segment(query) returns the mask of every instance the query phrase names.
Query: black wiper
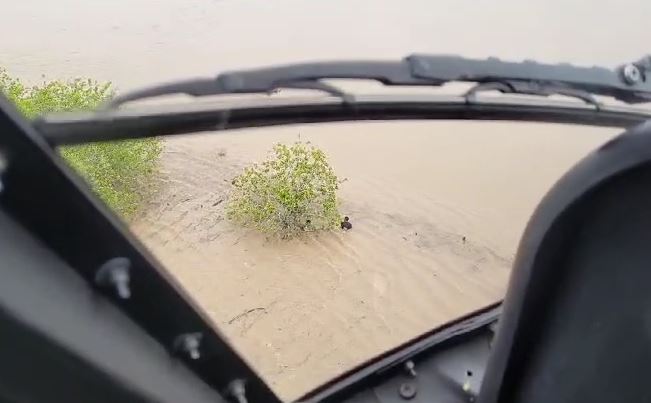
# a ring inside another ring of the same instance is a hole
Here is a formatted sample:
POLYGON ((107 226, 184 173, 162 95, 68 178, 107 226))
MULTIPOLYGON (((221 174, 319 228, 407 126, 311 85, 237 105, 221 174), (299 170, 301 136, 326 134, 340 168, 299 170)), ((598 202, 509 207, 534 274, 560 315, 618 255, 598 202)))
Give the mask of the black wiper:
POLYGON ((242 71, 228 72, 220 74, 215 78, 196 79, 170 83, 124 94, 113 99, 109 105, 114 107, 127 102, 148 98, 174 94, 184 94, 194 96, 206 96, 226 94, 262 93, 271 93, 277 89, 286 88, 312 89, 322 91, 332 95, 347 99, 348 95, 336 88, 320 81, 322 79, 366 79, 375 80, 387 85, 439 85, 445 82, 418 78, 413 76, 410 63, 406 61, 400 62, 328 62, 299 64, 242 71))
POLYGON ((465 94, 471 100, 478 91, 493 90, 505 93, 547 96, 556 94, 579 98, 590 104, 599 105, 593 95, 608 96, 627 103, 638 103, 651 102, 651 62, 651 56, 647 56, 636 62, 626 64, 614 70, 598 67, 580 67, 567 64, 544 64, 531 61, 517 62, 505 62, 495 58, 483 60, 474 60, 457 57, 433 56, 412 56, 406 60, 412 60, 414 66, 414 75, 419 78, 434 77, 447 81, 466 81, 479 83, 465 94))
POLYGON ((544 64, 530 61, 518 62, 507 62, 492 58, 481 60, 471 59, 455 56, 411 55, 400 61, 390 62, 357 61, 309 63, 223 73, 214 78, 195 79, 171 83, 132 92, 117 97, 107 106, 116 107, 127 102, 166 95, 183 94, 194 96, 205 96, 226 94, 269 93, 282 88, 314 89, 339 97, 345 102, 351 102, 355 99, 341 90, 319 80, 328 79, 357 79, 374 80, 390 86, 436 86, 455 81, 475 82, 479 84, 467 93, 467 100, 471 101, 476 93, 483 90, 495 90, 506 93, 547 96, 557 94, 575 97, 599 106, 593 95, 608 96, 627 103, 651 102, 651 55, 636 62, 624 65, 615 70, 597 67, 580 67, 567 64, 544 64))

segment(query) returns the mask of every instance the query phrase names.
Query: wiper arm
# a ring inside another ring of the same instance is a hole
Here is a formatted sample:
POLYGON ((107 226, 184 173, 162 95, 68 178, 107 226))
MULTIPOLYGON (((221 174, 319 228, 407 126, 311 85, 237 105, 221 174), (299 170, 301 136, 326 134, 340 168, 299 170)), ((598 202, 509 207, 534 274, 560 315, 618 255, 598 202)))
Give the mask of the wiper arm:
POLYGON ((599 105, 592 96, 596 95, 609 96, 627 103, 651 102, 651 55, 636 62, 627 64, 615 70, 597 67, 579 67, 566 64, 543 64, 530 61, 518 62, 507 62, 493 58, 479 60, 453 56, 413 55, 396 62, 359 61, 310 63, 223 73, 214 78, 195 79, 167 84, 129 93, 115 98, 108 107, 115 107, 130 101, 172 94, 185 94, 193 96, 252 93, 269 93, 281 88, 298 88, 319 90, 341 98, 346 102, 351 102, 353 97, 335 87, 319 81, 325 79, 366 79, 378 81, 385 85, 396 86, 410 86, 415 85, 436 86, 455 81, 475 82, 480 84, 468 93, 469 99, 480 90, 490 89, 517 94, 544 95, 559 94, 577 97, 589 103, 599 105))
POLYGON ((570 88, 557 84, 540 84, 534 81, 529 82, 523 81, 505 81, 503 82, 492 82, 480 83, 473 87, 464 94, 467 103, 475 102, 477 93, 485 91, 497 91, 503 93, 513 94, 534 95, 541 96, 560 95, 577 98, 584 101, 585 103, 593 105, 598 109, 602 106, 591 93, 581 90, 570 88))
POLYGON ((507 62, 494 58, 483 60, 473 60, 451 56, 438 56, 417 55, 409 57, 413 63, 415 76, 421 78, 434 77, 447 81, 466 81, 480 83, 477 87, 470 90, 466 95, 471 96, 482 90, 495 90, 514 94, 545 95, 559 94, 580 98, 588 103, 596 104, 593 95, 609 96, 627 103, 636 103, 651 102, 651 56, 647 56, 636 62, 626 64, 614 70, 598 67, 580 67, 567 64, 544 64, 531 61, 517 62, 507 62))
POLYGON ((349 96, 342 91, 319 80, 324 79, 362 79, 375 80, 387 85, 440 85, 446 82, 442 80, 424 79, 414 77, 411 70, 411 64, 407 60, 399 62, 331 62, 309 63, 223 73, 214 78, 207 78, 182 81, 158 86, 132 92, 116 97, 108 105, 114 107, 131 101, 173 94, 184 94, 194 96, 206 96, 228 94, 263 93, 269 93, 282 88, 297 88, 318 90, 345 99, 349 96))

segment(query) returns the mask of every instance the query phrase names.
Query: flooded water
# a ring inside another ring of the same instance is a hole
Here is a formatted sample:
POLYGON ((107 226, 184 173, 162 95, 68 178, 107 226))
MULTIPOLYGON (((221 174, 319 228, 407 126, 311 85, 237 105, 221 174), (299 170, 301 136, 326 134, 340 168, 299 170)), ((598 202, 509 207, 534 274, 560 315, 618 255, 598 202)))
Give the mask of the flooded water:
MULTIPOLYGON (((545 191, 577 160, 618 132, 614 130, 551 125, 466 122, 378 122, 320 125, 238 131, 217 136, 195 135, 166 141, 160 168, 159 190, 131 227, 192 295, 239 350, 284 399, 292 399, 345 370, 427 330, 503 297, 512 258, 526 221, 545 191), (342 212, 352 218, 354 230, 313 235, 289 242, 272 241, 233 226, 223 216, 232 178, 245 166, 264 157, 275 142, 293 142, 300 136, 324 149, 342 182, 340 194, 342 212)), ((304 60, 343 58, 397 58, 413 52, 452 53, 475 57, 498 56, 504 58, 612 66, 646 55, 647 20, 651 15, 651 3, 639 1, 552 1, 520 2, 466 1, 311 1, 121 0, 86 2, 79 0, 23 0, 6 9, 1 27, 0 66, 28 81, 82 77, 112 81, 119 90, 180 77, 210 75, 228 69, 304 60)))
POLYGON ((479 57, 496 56, 512 59, 532 59, 551 62, 571 61, 576 63, 612 66, 638 58, 650 51, 646 42, 648 18, 651 14, 651 3, 640 0, 606 0, 595 3, 585 0, 518 1, 458 0, 411 0, 407 3, 375 0, 272 0, 101 0, 90 2, 79 0, 21 0, 4 9, 0 33, 4 39, 0 47, 0 63, 14 74, 36 80, 44 74, 48 78, 87 76, 112 81, 122 89, 150 82, 191 75, 205 75, 232 68, 310 59, 400 57, 412 52, 432 52, 479 57))
POLYGON ((577 159, 614 134, 613 130, 528 124, 427 122, 395 122, 300 126, 214 135, 203 135, 169 140, 162 158, 161 189, 133 229, 172 272, 239 349, 283 397, 293 397, 359 363, 437 326, 502 298, 518 239, 529 215, 546 190, 577 159), (340 187, 341 211, 352 218, 353 230, 312 235, 291 241, 274 241, 236 227, 224 218, 231 180, 253 161, 261 161, 276 142, 291 143, 299 137, 323 149, 343 183, 340 187))

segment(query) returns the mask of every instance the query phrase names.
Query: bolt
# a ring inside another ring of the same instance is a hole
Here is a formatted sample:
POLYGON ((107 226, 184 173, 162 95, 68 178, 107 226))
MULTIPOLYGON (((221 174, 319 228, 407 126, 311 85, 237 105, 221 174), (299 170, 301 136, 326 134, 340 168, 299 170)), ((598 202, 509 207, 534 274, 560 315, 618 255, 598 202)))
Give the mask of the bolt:
POLYGON ((415 363, 414 365, 413 361, 410 360, 406 362, 405 362, 404 366, 406 371, 408 372, 410 376, 415 377, 417 376, 417 372, 415 370, 415 363))
POLYGON ((399 390, 399 394, 403 399, 408 400, 409 400, 415 397, 417 393, 417 390, 416 385, 410 382, 405 382, 400 385, 399 390))
POLYGON ((625 82, 630 85, 634 85, 640 82, 642 78, 642 75, 640 70, 636 65, 632 64, 625 64, 621 70, 622 76, 625 82))
POLYGON ((227 393, 234 397, 237 401, 237 403, 247 403, 245 387, 245 382, 241 379, 235 379, 228 384, 227 393))
POLYGON ((95 278, 96 285, 105 286, 110 286, 114 287, 119 298, 124 299, 129 299, 131 295, 130 285, 130 263, 129 259, 122 257, 117 257, 109 260, 102 265, 97 272, 95 278))
POLYGON ((178 336, 174 344, 176 350, 182 351, 188 354, 192 360, 196 360, 200 358, 200 350, 199 350, 202 334, 200 333, 189 333, 178 336))
POLYGON ((115 270, 113 276, 112 280, 115 286, 119 296, 122 299, 128 299, 131 294, 129 286, 129 275, 128 271, 123 269, 119 270, 115 270))

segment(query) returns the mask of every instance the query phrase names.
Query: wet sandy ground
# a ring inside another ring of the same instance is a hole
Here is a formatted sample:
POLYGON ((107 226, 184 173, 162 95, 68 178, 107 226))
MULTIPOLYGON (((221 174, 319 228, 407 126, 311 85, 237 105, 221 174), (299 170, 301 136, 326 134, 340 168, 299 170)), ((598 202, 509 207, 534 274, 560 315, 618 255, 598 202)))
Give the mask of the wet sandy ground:
POLYGON ((158 193, 132 228, 280 395, 289 400, 359 363, 445 322, 502 298, 517 241, 531 211, 547 189, 576 160, 610 136, 615 131, 531 124, 392 122, 323 125, 242 131, 225 134, 186 136, 166 141, 158 193), (342 213, 350 216, 355 228, 350 231, 313 234, 291 241, 277 241, 233 226, 224 216, 231 180, 249 163, 262 160, 275 142, 291 143, 299 137, 326 150, 342 182, 340 194, 342 213))
MULTIPOLYGON (((445 122, 353 124, 256 130, 176 139, 165 143, 158 194, 133 228, 283 398, 292 398, 353 365, 430 328, 501 297, 519 236, 534 206, 555 179, 586 152, 601 143, 616 131, 574 127, 445 122), (349 179, 341 185, 342 211, 353 219, 353 232, 314 235, 291 243, 275 243, 233 227, 224 219, 223 208, 230 180, 245 165, 262 158, 275 141, 294 141, 299 133, 326 150, 339 176, 349 179)), ((224 70, 296 61, 351 58, 371 59, 398 58, 413 52, 436 53, 612 66, 636 59, 649 52, 647 37, 651 3, 643 0, 602 1, 597 4, 583 0, 518 1, 414 0, 407 3, 381 0, 159 0, 78 1, 21 0, 4 9, 0 33, 0 65, 27 82, 82 77, 111 81, 119 91, 170 79, 212 75, 224 70)))

